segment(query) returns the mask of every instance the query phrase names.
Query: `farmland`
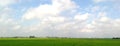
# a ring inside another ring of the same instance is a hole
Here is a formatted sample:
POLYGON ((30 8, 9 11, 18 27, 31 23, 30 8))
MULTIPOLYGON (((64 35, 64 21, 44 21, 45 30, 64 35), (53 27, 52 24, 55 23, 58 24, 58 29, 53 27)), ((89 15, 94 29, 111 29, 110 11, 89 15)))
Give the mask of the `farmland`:
POLYGON ((96 39, 98 38, 94 39, 80 38, 0 38, 0 46, 120 46, 120 39, 96 39))

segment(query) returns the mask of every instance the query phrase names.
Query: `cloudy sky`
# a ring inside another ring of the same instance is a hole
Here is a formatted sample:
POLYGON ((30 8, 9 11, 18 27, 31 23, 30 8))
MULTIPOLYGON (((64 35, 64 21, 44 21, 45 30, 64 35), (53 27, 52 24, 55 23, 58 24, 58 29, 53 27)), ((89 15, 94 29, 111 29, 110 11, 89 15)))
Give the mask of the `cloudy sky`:
POLYGON ((90 37, 97 38, 95 37, 102 38, 119 37, 120 37, 120 4, 120 0, 0 0, 0 37, 4 37, 19 36, 28 36, 32 35, 40 37, 44 37, 48 36, 53 37, 83 37, 92 38, 90 37))

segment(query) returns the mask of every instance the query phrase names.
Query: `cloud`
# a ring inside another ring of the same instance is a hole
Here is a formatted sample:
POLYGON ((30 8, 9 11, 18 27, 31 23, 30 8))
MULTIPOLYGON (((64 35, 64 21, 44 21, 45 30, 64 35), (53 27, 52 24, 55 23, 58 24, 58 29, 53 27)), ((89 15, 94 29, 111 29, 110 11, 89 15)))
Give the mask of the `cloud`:
POLYGON ((68 0, 64 1, 65 0, 52 0, 52 4, 48 4, 40 5, 40 6, 36 8, 32 8, 29 10, 28 11, 24 16, 23 14, 23 18, 26 19, 30 19, 37 18, 41 19, 48 16, 59 16, 60 13, 64 11, 69 10, 76 8, 76 6, 72 1, 68 0))
POLYGON ((25 32, 29 34, 30 33, 37 35, 36 34, 44 35, 42 36, 48 36, 48 35, 52 36, 53 34, 57 36, 58 36, 62 35, 62 37, 65 31, 66 33, 65 29, 64 31, 57 30, 57 28, 62 28, 58 26, 61 25, 65 25, 63 24, 68 22, 66 21, 70 21, 68 18, 62 15, 62 12, 67 11, 71 11, 77 8, 77 6, 73 1, 69 0, 63 1, 65 0, 52 0, 52 4, 44 4, 37 7, 28 9, 28 11, 22 16, 23 22, 24 23, 27 21, 36 19, 41 22, 37 22, 39 23, 34 25, 23 27, 22 31, 23 30, 27 30, 22 32, 25 32), (60 32, 62 33, 57 33, 59 32, 60 32), (55 31, 56 33, 54 33, 55 31))
POLYGON ((90 15, 91 14, 86 13, 82 15, 81 14, 75 15, 74 19, 76 20, 83 21, 87 20, 90 15))
POLYGON ((107 2, 118 2, 116 1, 120 2, 117 0, 94 0, 92 1, 96 3, 107 2))
POLYGON ((37 18, 35 17, 40 18, 45 17, 49 15, 55 15, 59 13, 59 10, 55 8, 54 10, 54 7, 50 6, 52 5, 41 5, 40 7, 31 9, 23 16, 23 18, 28 19, 37 18))
POLYGON ((17 30, 21 28, 21 26, 19 25, 15 25, 13 28, 13 30, 17 30))
POLYGON ((91 0, 96 3, 107 2, 112 2, 119 3, 120 1, 118 0, 91 0))
MULTIPOLYGON (((18 26, 17 28, 18 22, 19 21, 15 21, 15 20, 12 16, 14 13, 14 9, 7 7, 1 6, 5 8, 0 9, 0 33, 1 31, 0 36, 4 36, 2 37, 7 36, 12 36, 14 34, 15 36, 15 33, 11 33, 17 30, 18 26), (13 29, 17 29, 15 30, 13 30, 13 29), (16 28, 15 27, 16 25, 16 28)), ((1 1, 2 1, 3 0, 1 0, 1 1)), ((6 4, 6 6, 7 6, 7 5, 6 4)), ((0 6, 0 8, 1 8, 1 7, 0 6)))
POLYGON ((26 20, 24 21, 29 20, 38 19, 40 21, 38 25, 41 25, 36 27, 37 28, 32 29, 32 30, 36 29, 34 30, 43 30, 48 28, 49 26, 49 28, 54 27, 50 25, 58 26, 56 25, 59 24, 63 23, 68 20, 70 19, 66 19, 68 18, 63 16, 60 14, 64 11, 71 10, 77 7, 74 3, 75 2, 73 2, 70 0, 65 0, 67 1, 61 0, 52 0, 52 4, 44 4, 39 6, 35 8, 31 8, 22 16, 23 20, 26 20), (42 29, 39 29, 40 28, 42 29))
POLYGON ((0 0, 0 6, 6 6, 16 2, 16 0, 0 0))
MULTIPOLYGON (((38 19, 40 21, 39 24, 33 25, 35 26, 30 26, 24 29, 25 30, 29 30, 25 32, 29 33, 27 32, 31 33, 36 34, 34 35, 39 34, 45 36, 56 36, 60 37, 58 36, 65 37, 76 37, 78 36, 80 32, 83 32, 80 30, 83 30, 83 26, 84 28, 87 23, 86 20, 89 18, 90 14, 88 13, 81 14, 77 13, 78 14, 74 13, 76 15, 72 15, 75 17, 67 18, 67 17, 62 15, 63 12, 66 11, 72 11, 76 9, 77 8, 79 7, 72 1, 70 0, 64 0, 66 1, 62 0, 52 0, 52 4, 47 4, 41 5, 35 8, 32 8, 26 12, 23 16, 23 18, 25 21, 28 20, 38 19), (41 33, 43 34, 40 34, 41 33)), ((87 30, 87 31, 85 30, 86 32, 90 32, 87 30)), ((84 29, 86 29, 85 27, 84 29)))
POLYGON ((96 27, 92 30, 94 30, 96 35, 95 37, 98 37, 96 36, 101 37, 119 37, 119 33, 118 33, 120 29, 119 30, 119 26, 120 24, 117 23, 120 23, 113 20, 110 20, 105 22, 104 20, 104 22, 102 21, 97 20, 96 22, 95 20, 95 24, 92 24, 96 27))
POLYGON ((92 30, 92 35, 93 37, 106 38, 106 37, 109 38, 115 37, 119 37, 119 32, 120 28, 119 30, 120 25, 119 21, 120 23, 120 20, 118 19, 113 19, 109 17, 108 17, 106 12, 99 12, 98 14, 99 18, 97 18, 91 21, 93 22, 89 24, 86 29, 89 29, 91 32, 92 30), (90 28, 88 28, 88 27, 89 27, 90 28))
POLYGON ((114 1, 112 0, 92 0, 96 3, 106 2, 109 1, 114 1))
POLYGON ((109 20, 109 18, 105 17, 104 17, 100 18, 101 23, 102 22, 105 22, 109 20))

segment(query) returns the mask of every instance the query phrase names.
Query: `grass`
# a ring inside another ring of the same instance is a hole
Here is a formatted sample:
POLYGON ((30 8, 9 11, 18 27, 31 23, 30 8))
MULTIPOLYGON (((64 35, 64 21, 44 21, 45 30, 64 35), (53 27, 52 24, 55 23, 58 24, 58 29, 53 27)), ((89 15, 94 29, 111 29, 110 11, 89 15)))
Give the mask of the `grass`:
POLYGON ((88 39, 82 38, 84 39, 74 38, 0 38, 0 46, 120 46, 120 40, 118 39, 88 39))

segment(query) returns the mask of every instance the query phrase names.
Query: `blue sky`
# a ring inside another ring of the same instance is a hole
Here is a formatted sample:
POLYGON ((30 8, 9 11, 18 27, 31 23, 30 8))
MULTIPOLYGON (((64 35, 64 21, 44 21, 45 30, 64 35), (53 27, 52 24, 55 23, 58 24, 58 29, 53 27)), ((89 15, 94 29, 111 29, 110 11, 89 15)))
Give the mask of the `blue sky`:
POLYGON ((58 36, 56 37, 96 37, 100 38, 109 37, 120 37, 120 18, 120 5, 119 7, 120 1, 118 0, 0 0, 0 34, 1 37, 5 36, 9 37, 14 36, 27 36, 32 35, 44 37, 49 36, 54 37, 58 36))

